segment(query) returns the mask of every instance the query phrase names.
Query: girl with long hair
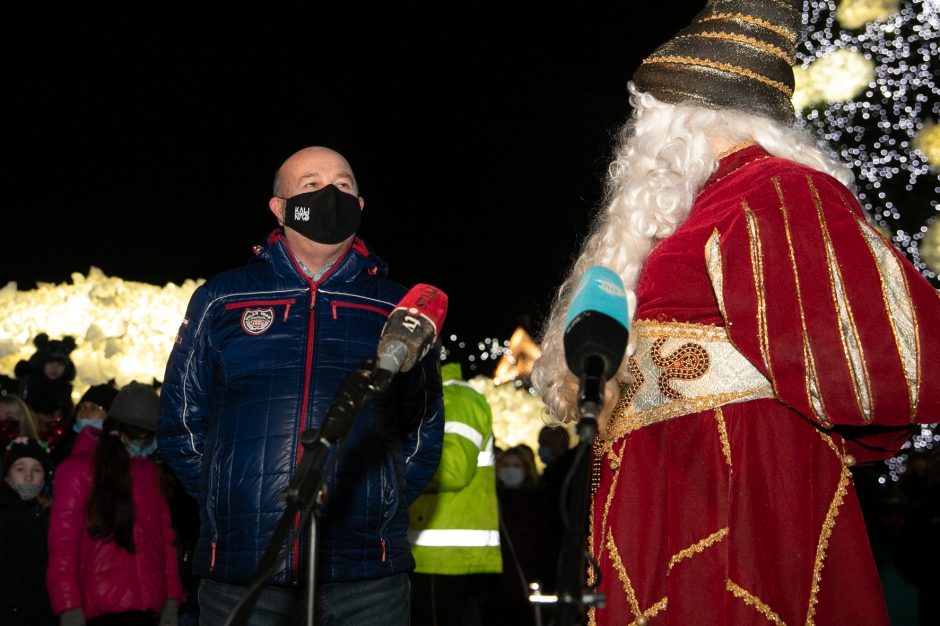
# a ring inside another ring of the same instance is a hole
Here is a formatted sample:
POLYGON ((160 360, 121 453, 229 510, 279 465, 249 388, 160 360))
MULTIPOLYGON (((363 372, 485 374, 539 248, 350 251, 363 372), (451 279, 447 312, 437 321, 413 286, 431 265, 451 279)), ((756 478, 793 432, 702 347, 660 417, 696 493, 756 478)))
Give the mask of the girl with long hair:
POLYGON ((117 624, 176 626, 177 606, 183 597, 168 507, 161 492, 159 468, 149 457, 156 449, 154 434, 157 420, 158 398, 152 387, 133 382, 119 392, 101 431, 87 427, 79 434, 72 455, 57 468, 49 542, 50 558, 47 580, 54 613, 60 616, 61 626, 117 624))
POLYGON ((14 394, 1 394, 0 399, 0 446, 5 448, 9 442, 18 437, 39 438, 37 419, 27 404, 18 396, 14 394))

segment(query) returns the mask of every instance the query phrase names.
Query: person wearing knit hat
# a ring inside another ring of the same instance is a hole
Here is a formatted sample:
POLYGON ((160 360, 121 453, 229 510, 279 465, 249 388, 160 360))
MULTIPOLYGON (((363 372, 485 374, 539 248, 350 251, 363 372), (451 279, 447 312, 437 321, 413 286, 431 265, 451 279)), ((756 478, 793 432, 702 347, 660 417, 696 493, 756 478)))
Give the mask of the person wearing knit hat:
POLYGON ((157 427, 159 407, 159 398, 153 386, 133 381, 119 391, 114 399, 110 411, 110 417, 121 422, 154 433, 157 427))
POLYGON ((73 337, 67 335, 60 340, 53 340, 45 333, 41 333, 34 338, 36 352, 27 360, 19 361, 16 366, 14 372, 21 381, 21 395, 31 406, 43 412, 52 413, 50 409, 59 407, 60 398, 66 390, 71 393, 71 381, 75 379, 76 371, 70 356, 77 346, 73 337))
POLYGON ((41 492, 46 477, 52 469, 46 445, 37 439, 25 437, 18 437, 9 443, 4 456, 3 467, 6 483, 12 487, 20 496, 24 500, 32 500, 41 492), (15 471, 11 473, 11 469, 20 470, 19 465, 13 468, 22 458, 33 462, 20 471, 15 471))
POLYGON ((16 365, 14 371, 19 383, 19 395, 33 410, 39 423, 41 438, 54 445, 64 432, 63 422, 67 420, 72 410, 72 383, 76 374, 75 366, 70 357, 71 352, 75 350, 77 344, 72 336, 66 336, 61 339, 52 340, 46 333, 41 333, 32 341, 38 350, 27 360, 21 360, 16 365))
POLYGON ((118 389, 113 386, 113 380, 107 383, 90 386, 82 396, 75 408, 73 419, 70 427, 64 425, 63 431, 52 446, 51 455, 53 466, 56 467, 70 455, 78 435, 84 427, 91 427, 100 430, 114 400, 118 393, 118 389))
POLYGON ((575 287, 590 267, 603 264, 618 273, 635 298, 627 354, 607 389, 595 447, 590 545, 594 561, 588 582, 606 595, 606 608, 590 608, 591 624, 742 624, 747 623, 888 624, 885 602, 849 468, 891 457, 910 436, 912 424, 936 421, 940 406, 940 362, 930 357, 940 349, 940 299, 921 274, 870 225, 851 190, 849 169, 829 158, 796 123, 791 103, 793 54, 802 26, 802 0, 710 0, 690 25, 645 58, 628 86, 633 112, 609 172, 605 210, 599 211, 575 265, 560 288, 541 339, 542 355, 533 372, 533 383, 558 420, 576 419, 579 381, 566 368, 562 338, 575 287))
POLYGON ((34 438, 20 437, 13 440, 7 447, 3 461, 4 481, 0 490, 0 554, 3 566, 3 583, 0 587, 0 624, 7 626, 52 626, 54 622, 45 585, 45 576, 47 560, 47 536, 49 525, 48 501, 44 504, 36 498, 42 490, 50 471, 50 461, 44 443, 34 438))
POLYGON ((158 397, 153 387, 134 381, 122 388, 114 398, 101 430, 86 427, 79 433, 72 455, 57 468, 49 537, 49 563, 47 582, 53 611, 62 626, 80 626, 102 616, 111 623, 153 624, 156 616, 161 626, 175 626, 178 621, 178 606, 184 597, 178 569, 169 509, 161 489, 160 470, 150 457, 156 448, 154 430, 157 417, 158 397))

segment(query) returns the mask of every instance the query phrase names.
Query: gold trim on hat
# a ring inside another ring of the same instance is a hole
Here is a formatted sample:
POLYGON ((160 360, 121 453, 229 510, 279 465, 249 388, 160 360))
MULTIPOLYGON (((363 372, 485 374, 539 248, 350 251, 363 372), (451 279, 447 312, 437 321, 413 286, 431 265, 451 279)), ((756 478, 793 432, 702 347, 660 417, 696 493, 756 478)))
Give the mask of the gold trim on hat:
POLYGON ((741 67, 697 57, 677 56, 661 56, 659 57, 650 57, 643 61, 642 65, 657 63, 671 63, 713 68, 725 71, 756 80, 773 88, 784 94, 788 99, 792 98, 793 90, 783 83, 766 77, 741 67))
POLYGON ((699 33, 686 35, 679 35, 674 39, 681 39, 699 37, 711 38, 742 43, 753 46, 777 57, 792 65, 794 61, 783 49, 768 43, 763 42, 755 38, 744 35, 711 31, 707 31, 699 33))
POLYGON ((786 29, 763 19, 741 13, 718 13, 701 18, 701 22, 721 20, 735 20, 759 26, 767 29, 778 34, 784 38, 790 43, 795 45, 797 41, 797 36, 786 29))

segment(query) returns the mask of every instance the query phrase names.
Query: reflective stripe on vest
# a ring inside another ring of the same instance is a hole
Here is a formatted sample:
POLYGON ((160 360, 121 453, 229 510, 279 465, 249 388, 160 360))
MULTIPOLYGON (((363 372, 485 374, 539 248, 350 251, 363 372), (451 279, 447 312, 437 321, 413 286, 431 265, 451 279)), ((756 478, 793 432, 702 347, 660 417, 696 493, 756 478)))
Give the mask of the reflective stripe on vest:
POLYGON ((465 381, 457 379, 451 379, 441 383, 446 386, 449 385, 455 385, 464 387, 472 390, 480 394, 472 385, 465 381))
POLYGON ((495 465, 494 442, 492 434, 488 439, 486 447, 479 452, 477 460, 477 467, 491 467, 495 465))
POLYGON ((445 417, 444 434, 450 433, 459 435, 471 441, 478 449, 482 447, 483 443, 483 434, 467 424, 458 422, 447 422, 445 417))
POLYGON ((499 532, 495 530, 470 530, 448 529, 428 529, 419 531, 409 531, 408 536, 410 543, 415 546, 452 547, 482 547, 499 546, 499 532))

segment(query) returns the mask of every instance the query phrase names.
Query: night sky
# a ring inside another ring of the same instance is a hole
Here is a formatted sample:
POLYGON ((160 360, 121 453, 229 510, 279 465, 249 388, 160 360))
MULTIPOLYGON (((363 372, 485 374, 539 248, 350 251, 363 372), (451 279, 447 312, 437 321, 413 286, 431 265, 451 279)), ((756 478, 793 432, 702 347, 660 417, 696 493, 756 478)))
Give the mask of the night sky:
POLYGON ((274 171, 287 156, 306 145, 327 145, 346 155, 355 170, 366 203, 360 235, 390 265, 390 277, 407 286, 420 282, 435 284, 451 296, 445 333, 507 338, 519 323, 536 332, 599 202, 614 135, 630 113, 625 85, 642 58, 689 21, 699 7, 669 2, 669 14, 654 23, 635 24, 627 4, 570 24, 560 15, 534 46, 515 39, 518 23, 475 32, 474 38, 449 41, 447 31, 422 40, 413 31, 405 47, 370 47, 364 63, 344 58, 325 43, 274 43, 273 32, 209 40, 197 37, 132 37, 91 44, 79 39, 48 59, 23 57, 8 66, 4 142, 8 176, 0 270, 0 286, 11 280, 27 290, 38 281, 61 282, 96 265, 108 275, 157 284, 204 277, 248 261, 252 244, 261 243, 275 223, 267 208, 274 171), (585 37, 596 43, 587 47, 573 43, 585 37))

